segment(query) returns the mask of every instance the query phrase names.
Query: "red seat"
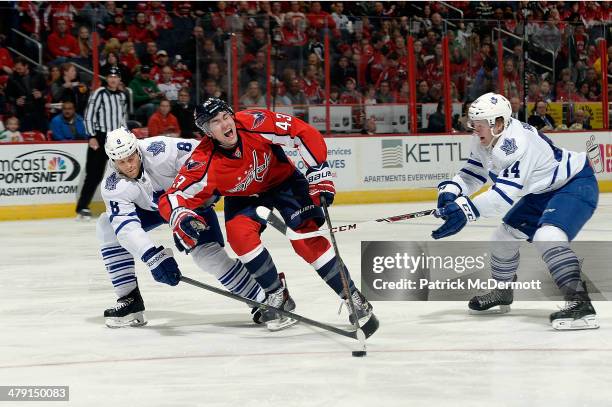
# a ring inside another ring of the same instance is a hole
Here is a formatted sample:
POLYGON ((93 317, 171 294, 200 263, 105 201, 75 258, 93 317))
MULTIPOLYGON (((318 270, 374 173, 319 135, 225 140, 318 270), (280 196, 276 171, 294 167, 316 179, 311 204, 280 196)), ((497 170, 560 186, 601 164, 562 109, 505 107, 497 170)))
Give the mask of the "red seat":
POLYGON ((134 128, 131 130, 134 135, 139 139, 147 138, 149 136, 149 132, 147 127, 137 127, 139 128, 134 128))
POLYGON ((27 131, 21 133, 24 141, 27 142, 42 142, 47 141, 47 137, 44 133, 37 131, 27 131))

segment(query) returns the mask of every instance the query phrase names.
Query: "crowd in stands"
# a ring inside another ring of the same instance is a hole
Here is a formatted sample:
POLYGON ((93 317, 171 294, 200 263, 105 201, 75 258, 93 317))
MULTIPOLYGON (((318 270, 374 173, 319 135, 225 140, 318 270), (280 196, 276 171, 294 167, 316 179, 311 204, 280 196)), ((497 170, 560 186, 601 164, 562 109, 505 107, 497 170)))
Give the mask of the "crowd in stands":
MULTIPOLYGON (((105 76, 112 65, 121 69, 122 89, 130 88, 133 107, 132 118, 151 135, 162 134, 197 137, 191 118, 194 103, 211 96, 226 98, 231 93, 228 43, 229 33, 238 33, 239 106, 294 105, 297 116, 303 114, 303 106, 329 103, 353 105, 354 126, 367 134, 374 131, 371 119, 363 116, 363 105, 408 102, 410 89, 408 82, 408 35, 414 39, 417 103, 441 103, 444 93, 442 36, 447 35, 449 46, 452 102, 466 105, 482 93, 495 90, 507 96, 525 121, 522 42, 515 37, 529 34, 529 55, 533 62, 527 64, 527 101, 536 103, 535 115, 550 102, 602 101, 602 70, 612 75, 612 57, 602 62, 598 41, 608 40, 608 56, 612 55, 612 9, 608 2, 484 2, 450 1, 451 9, 441 2, 180 2, 68 2, 16 2, 12 3, 10 22, 0 35, 0 114, 3 118, 0 142, 20 140, 19 131, 49 131, 54 140, 84 139, 83 116, 92 87, 93 41, 94 31, 100 36, 99 51, 100 75, 105 76), (38 51, 32 42, 12 33, 12 27, 43 44, 44 66, 40 67, 10 53, 6 47, 22 50, 26 57, 36 61, 38 51), (329 35, 330 95, 325 95, 325 34, 329 35), (498 67, 496 27, 503 29, 504 63, 498 67), (503 89, 498 89, 498 71, 503 71, 503 89), (457 9, 464 13, 461 21, 457 9)), ((577 120, 589 124, 584 111, 575 111, 567 128, 577 120)), ((453 126, 462 131, 462 115, 457 116, 453 126)), ((545 126, 559 127, 542 118, 545 126)), ((439 123, 439 116, 430 122, 439 123)))

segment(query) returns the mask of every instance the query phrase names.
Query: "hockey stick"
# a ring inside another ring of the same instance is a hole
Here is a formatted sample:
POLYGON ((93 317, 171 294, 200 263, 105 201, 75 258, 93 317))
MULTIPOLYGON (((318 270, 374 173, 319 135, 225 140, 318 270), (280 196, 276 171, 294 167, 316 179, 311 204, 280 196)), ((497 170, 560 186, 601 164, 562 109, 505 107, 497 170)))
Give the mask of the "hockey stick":
MULTIPOLYGON (((306 324, 310 325, 350 338, 359 340, 357 331, 349 331, 338 328, 331 325, 316 321, 300 315, 261 303, 240 296, 190 278, 183 275, 180 280, 183 282, 212 292, 229 298, 243 302, 252 307, 257 307, 263 310, 272 310, 279 314, 289 317, 306 324)), ((360 329, 366 338, 372 335, 378 327, 367 323, 360 329)))
MULTIPOLYGON (((355 328, 355 332, 361 346, 361 351, 364 356, 367 348, 365 342, 366 338, 365 334, 360 328, 355 306, 350 290, 345 265, 339 253, 328 210, 326 199, 324 196, 320 196, 321 203, 323 208, 326 222, 330 231, 330 236, 334 252, 337 258, 343 290, 349 305, 349 311, 353 318, 352 322, 355 328)), ((373 325, 378 329, 379 323, 375 315, 371 314, 368 322, 372 321, 373 325)))
POLYGON ((331 228, 322 228, 316 231, 304 233, 298 233, 287 227, 282 219, 277 216, 268 208, 261 206, 256 209, 258 216, 268 221, 267 222, 280 232, 284 234, 291 240, 299 240, 319 236, 326 236, 332 233, 358 230, 358 229, 366 224, 380 222, 391 223, 430 215, 434 213, 437 209, 432 209, 393 216, 349 224, 338 226, 331 228))

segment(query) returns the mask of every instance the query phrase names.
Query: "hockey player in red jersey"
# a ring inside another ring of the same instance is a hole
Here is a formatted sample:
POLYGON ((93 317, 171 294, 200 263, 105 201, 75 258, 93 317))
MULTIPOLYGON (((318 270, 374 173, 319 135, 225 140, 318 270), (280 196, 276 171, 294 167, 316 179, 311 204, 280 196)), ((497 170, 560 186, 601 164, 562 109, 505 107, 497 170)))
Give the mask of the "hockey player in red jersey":
MULTIPOLYGON (((327 148, 322 136, 315 128, 292 116, 265 110, 245 110, 235 114, 227 103, 217 98, 210 98, 196 108, 194 115, 196 124, 207 136, 194 151, 177 176, 174 183, 159 200, 160 214, 168 220, 179 248, 188 251, 197 244, 198 232, 206 228, 206 221, 195 213, 194 209, 225 196, 225 223, 228 242, 245 266, 267 293, 265 304, 291 311, 296 307, 284 283, 280 278, 270 254, 262 244, 260 235, 267 223, 255 213, 258 206, 277 209, 289 228, 301 233, 315 231, 325 222, 320 197, 324 197, 330 205, 336 192, 326 160, 327 148), (297 148, 308 169, 304 177, 282 150, 282 145, 297 148)), ((291 242, 296 253, 312 266, 326 283, 346 302, 340 272, 340 264, 328 240, 322 236, 291 242)), ((349 287, 359 321, 364 324, 372 315, 372 306, 359 291, 349 276, 349 287)), ((271 330, 281 322, 280 315, 268 310, 263 317, 271 330)))

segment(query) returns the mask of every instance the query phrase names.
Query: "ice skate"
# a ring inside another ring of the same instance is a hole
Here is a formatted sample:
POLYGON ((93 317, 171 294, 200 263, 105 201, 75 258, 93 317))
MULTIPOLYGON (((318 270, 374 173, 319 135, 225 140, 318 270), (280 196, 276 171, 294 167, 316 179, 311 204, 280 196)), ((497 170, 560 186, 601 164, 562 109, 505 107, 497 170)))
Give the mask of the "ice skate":
MULTIPOLYGON (((363 326, 367 321, 373 314, 373 307, 367 300, 359 290, 355 289, 351 296, 355 309, 360 326, 363 326)), ((355 322, 355 318, 351 311, 350 305, 348 299, 344 299, 344 303, 349 311, 349 320, 353 325, 355 322)))
POLYGON ((90 221, 92 217, 91 211, 89 209, 85 208, 85 209, 78 210, 76 219, 79 221, 90 221))
POLYGON ((566 303, 564 307, 558 311, 551 314, 550 319, 553 328, 557 330, 571 330, 594 329, 599 328, 599 324, 595 310, 586 291, 586 287, 583 282, 582 285, 585 291, 575 292, 566 296, 566 303))
POLYGON ((145 310, 144 303, 139 291, 138 287, 137 287, 125 296, 118 299, 115 307, 105 310, 104 314, 106 326, 110 328, 118 328, 130 326, 134 327, 146 325, 147 322, 144 317, 143 311, 145 310))
MULTIPOLYGON (((486 294, 473 297, 469 302, 468 306, 470 310, 469 313, 473 315, 484 314, 502 314, 510 312, 510 305, 513 301, 513 289, 495 289, 486 294)), ((515 275, 512 282, 516 281, 516 277, 515 275)))
MULTIPOLYGON (((288 311, 293 311, 295 308, 295 303, 289 294, 286 284, 284 273, 279 273, 279 278, 281 282, 281 287, 275 291, 268 294, 263 304, 288 311)), ((268 309, 264 309, 261 313, 260 321, 266 323, 267 328, 271 331, 278 331, 289 327, 297 323, 297 320, 284 316, 280 315, 273 310, 268 309)))

